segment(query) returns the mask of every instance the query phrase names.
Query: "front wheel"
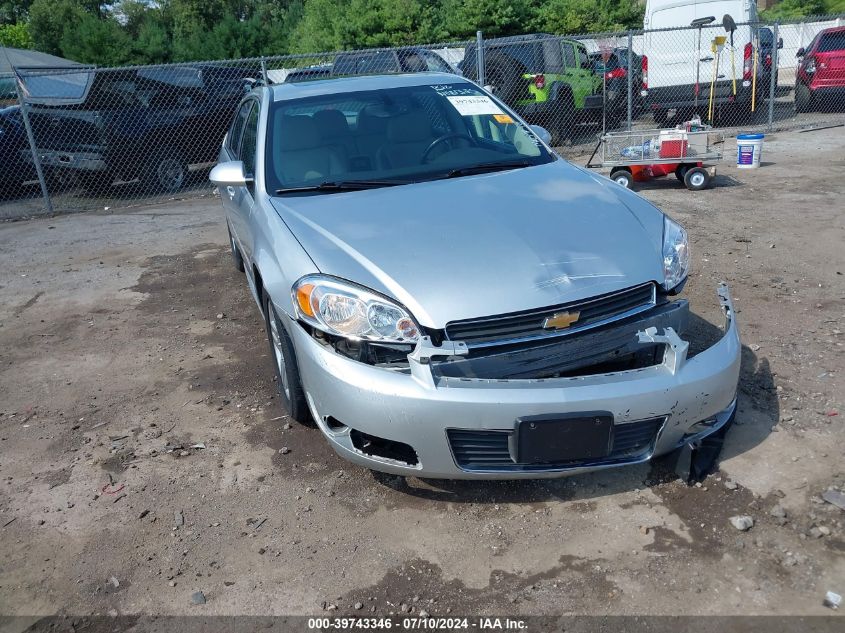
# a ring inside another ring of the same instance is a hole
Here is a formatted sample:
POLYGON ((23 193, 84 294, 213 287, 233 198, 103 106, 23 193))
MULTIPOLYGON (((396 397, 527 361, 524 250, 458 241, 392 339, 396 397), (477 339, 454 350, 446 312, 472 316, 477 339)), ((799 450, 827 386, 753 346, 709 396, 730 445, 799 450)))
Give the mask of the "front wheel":
POLYGON ((708 187, 711 179, 709 173, 706 169, 699 167, 694 167, 689 169, 688 169, 684 177, 684 182, 687 188, 692 191, 696 191, 704 189, 708 187))
POLYGON ((277 381, 278 390, 282 404, 291 418, 301 423, 307 423, 311 420, 297 364, 294 346, 281 320, 271 299, 265 293, 264 302, 265 323, 277 381))
POLYGON ((631 171, 627 168, 617 168, 612 171, 609 178, 621 186, 622 186, 628 189, 633 189, 634 181, 631 171))
POLYGON ((152 154, 144 167, 141 179, 145 189, 151 193, 174 193, 180 190, 186 181, 188 176, 187 165, 177 150, 170 148, 164 148, 152 154))

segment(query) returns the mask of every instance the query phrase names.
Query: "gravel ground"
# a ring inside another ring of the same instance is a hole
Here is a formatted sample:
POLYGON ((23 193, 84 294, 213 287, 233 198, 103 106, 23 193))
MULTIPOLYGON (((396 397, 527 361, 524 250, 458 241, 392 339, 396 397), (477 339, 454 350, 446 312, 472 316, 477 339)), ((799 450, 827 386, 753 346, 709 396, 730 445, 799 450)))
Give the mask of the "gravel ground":
POLYGON ((725 279, 732 287, 744 344, 738 418, 727 438, 719 470, 698 486, 687 486, 676 474, 684 453, 636 467, 550 481, 488 483, 381 479, 336 457, 315 428, 290 423, 276 398, 263 324, 242 276, 230 264, 221 210, 216 200, 184 202, 113 213, 87 213, 0 225, 0 506, 0 612, 6 615, 97 614, 520 614, 835 614, 821 603, 827 590, 845 594, 845 512, 819 498, 830 486, 843 490, 843 317, 845 313, 843 183, 845 129, 767 136, 762 170, 739 172, 725 160, 713 190, 691 193, 672 180, 651 182, 641 193, 686 225, 692 235, 695 270, 687 289, 694 310, 718 323, 714 284, 725 279), (738 514, 753 517, 753 528, 739 532, 729 520, 738 514))

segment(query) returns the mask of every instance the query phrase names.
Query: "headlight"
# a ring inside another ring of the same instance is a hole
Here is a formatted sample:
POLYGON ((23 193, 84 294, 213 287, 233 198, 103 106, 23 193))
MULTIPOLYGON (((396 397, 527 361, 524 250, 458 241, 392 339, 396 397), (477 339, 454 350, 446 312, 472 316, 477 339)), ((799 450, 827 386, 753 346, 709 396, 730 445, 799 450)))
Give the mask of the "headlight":
POLYGON ((382 296, 354 284, 318 275, 309 275, 299 280, 292 288, 293 301, 298 318, 322 331, 350 339, 376 341, 388 343, 415 343, 419 337, 419 326, 405 309, 382 296))
POLYGON ((689 244, 687 234, 684 228, 664 215, 663 256, 664 282, 663 286, 668 291, 676 287, 688 276, 690 269, 689 244))

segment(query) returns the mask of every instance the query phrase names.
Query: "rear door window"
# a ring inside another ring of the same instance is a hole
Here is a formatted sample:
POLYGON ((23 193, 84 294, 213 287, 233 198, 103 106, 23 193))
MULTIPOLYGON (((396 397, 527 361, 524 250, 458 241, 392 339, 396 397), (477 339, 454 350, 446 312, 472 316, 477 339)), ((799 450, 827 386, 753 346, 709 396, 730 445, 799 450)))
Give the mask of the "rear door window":
POLYGON ((232 157, 236 160, 240 155, 240 147, 242 134, 245 122, 255 102, 251 100, 242 104, 231 125, 227 138, 226 145, 232 157))
POLYGON ((567 41, 562 41, 561 46, 564 58, 564 63, 567 68, 575 68, 577 65, 576 61, 575 52, 572 43, 567 41))
POLYGON ((429 71, 438 72, 452 73, 453 69, 441 58, 436 54, 430 51, 421 51, 429 71))

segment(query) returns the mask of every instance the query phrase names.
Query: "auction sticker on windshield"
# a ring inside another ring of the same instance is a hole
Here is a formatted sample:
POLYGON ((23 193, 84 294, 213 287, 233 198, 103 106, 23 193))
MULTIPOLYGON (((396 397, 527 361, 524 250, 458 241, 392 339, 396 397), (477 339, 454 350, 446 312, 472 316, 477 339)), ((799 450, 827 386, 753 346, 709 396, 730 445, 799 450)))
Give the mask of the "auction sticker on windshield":
POLYGON ((503 111, 488 97, 481 94, 476 96, 448 96, 446 97, 462 116, 481 115, 492 115, 503 114, 503 111))

